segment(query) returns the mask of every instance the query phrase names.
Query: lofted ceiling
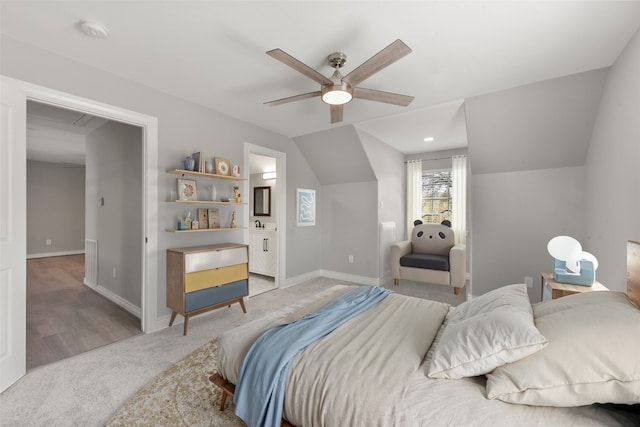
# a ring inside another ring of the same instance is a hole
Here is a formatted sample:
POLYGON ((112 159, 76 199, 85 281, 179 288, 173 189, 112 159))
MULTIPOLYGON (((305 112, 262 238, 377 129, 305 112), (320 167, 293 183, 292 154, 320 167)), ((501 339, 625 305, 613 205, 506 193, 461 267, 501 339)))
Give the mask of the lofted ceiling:
POLYGON ((2 34, 179 97, 287 136, 296 137, 352 124, 406 154, 466 147, 464 99, 536 82, 610 66, 640 25, 640 1, 499 1, 495 2, 475 1, 278 1, 1 1, 0 28, 2 34), (317 97, 279 106, 264 106, 264 102, 320 89, 318 84, 264 53, 278 47, 328 77, 333 73, 325 58, 335 50, 347 53, 344 75, 399 37, 414 51, 358 85, 363 87, 416 96, 408 108, 356 99, 344 107, 344 122, 330 125, 328 106, 317 97), (81 19, 97 20, 109 29, 108 37, 101 39, 87 37, 78 28, 81 19), (425 143, 423 137, 434 136, 435 142, 425 143))

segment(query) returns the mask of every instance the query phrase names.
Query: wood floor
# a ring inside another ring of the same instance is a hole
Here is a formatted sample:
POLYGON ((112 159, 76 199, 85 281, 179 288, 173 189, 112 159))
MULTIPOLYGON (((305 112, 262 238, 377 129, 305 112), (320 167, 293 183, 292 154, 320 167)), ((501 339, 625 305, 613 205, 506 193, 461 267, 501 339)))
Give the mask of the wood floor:
POLYGON ((84 272, 84 255, 72 255, 55 257, 32 259, 27 260, 27 307, 26 336, 27 370, 62 359, 141 333, 140 320, 136 317, 83 284, 84 272))

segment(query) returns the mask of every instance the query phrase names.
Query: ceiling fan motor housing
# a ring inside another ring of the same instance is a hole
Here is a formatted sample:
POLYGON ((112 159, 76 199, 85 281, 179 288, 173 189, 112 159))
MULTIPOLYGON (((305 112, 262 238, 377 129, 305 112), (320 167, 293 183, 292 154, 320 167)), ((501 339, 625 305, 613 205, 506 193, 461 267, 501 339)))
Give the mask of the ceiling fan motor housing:
POLYGON ((346 60, 346 54, 345 54, 341 52, 335 52, 330 54, 327 58, 330 65, 334 68, 340 68, 345 64, 346 60))

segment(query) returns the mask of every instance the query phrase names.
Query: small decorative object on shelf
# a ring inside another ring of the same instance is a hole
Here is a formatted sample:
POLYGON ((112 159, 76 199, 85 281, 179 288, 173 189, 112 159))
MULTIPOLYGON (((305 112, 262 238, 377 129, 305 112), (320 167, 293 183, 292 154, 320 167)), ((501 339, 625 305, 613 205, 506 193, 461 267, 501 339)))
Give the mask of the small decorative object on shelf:
POLYGON ((213 167, 211 162, 210 161, 206 161, 205 164, 205 169, 206 173, 207 173, 211 174, 213 170, 213 167))
POLYGON ((187 156, 184 160, 184 169, 190 171, 194 171, 195 163, 195 161, 192 156, 187 156))
POLYGON ((233 211, 232 214, 231 219, 230 228, 236 228, 235 215, 235 211, 233 211))
POLYGON ((184 217, 178 217, 177 224, 177 230, 186 230, 187 228, 187 224, 184 217))
POLYGON ((216 201, 217 195, 217 190, 215 185, 212 185, 208 187, 210 192, 211 197, 211 201, 216 201))
POLYGON ((232 175, 235 177, 239 177, 241 172, 240 171, 240 166, 238 165, 234 165, 232 169, 232 175))
POLYGON ((205 156, 203 152, 196 152, 191 155, 194 161, 194 167, 192 170, 199 172, 205 172, 205 156))
POLYGON ((239 186, 234 186, 233 188, 235 201, 236 203, 240 203, 241 201, 241 196, 239 192, 239 186))

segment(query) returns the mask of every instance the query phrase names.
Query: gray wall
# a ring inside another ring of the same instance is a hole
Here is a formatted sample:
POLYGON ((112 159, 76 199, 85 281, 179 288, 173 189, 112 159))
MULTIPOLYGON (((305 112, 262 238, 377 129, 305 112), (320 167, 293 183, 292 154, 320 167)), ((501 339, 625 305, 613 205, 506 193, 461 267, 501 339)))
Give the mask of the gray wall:
POLYGON ((637 33, 614 64, 605 74, 602 69, 467 100, 466 105, 471 169, 472 199, 473 258, 472 275, 474 295, 479 295, 504 284, 521 282, 525 274, 534 277, 534 289, 529 291, 532 301, 540 300, 540 273, 550 269, 551 259, 546 250, 548 240, 558 234, 571 235, 581 241, 583 249, 594 254, 600 260, 596 278, 611 289, 624 291, 626 266, 625 240, 640 240, 640 222, 637 214, 640 208, 637 185, 640 180, 638 161, 640 157, 640 124, 636 116, 640 108, 640 83, 637 78, 640 73, 640 37, 637 33), (505 172, 505 160, 514 167, 538 170, 505 172), (556 131, 564 137, 558 141, 554 133, 537 134, 536 129, 556 131), (573 162, 580 166, 550 168, 573 162), (500 189, 505 189, 509 197, 501 198, 500 189), (517 114, 512 115, 506 107, 511 105, 517 114), (536 135, 542 135, 537 142, 530 139, 536 135), (530 142, 523 145, 521 137, 530 142))
POLYGON ((499 92, 466 99, 465 105, 469 147, 471 203, 471 275, 473 295, 480 295, 506 284, 523 282, 525 276, 532 276, 534 286, 528 291, 533 302, 541 299, 540 273, 550 270, 552 260, 545 249, 549 239, 557 235, 570 235, 582 242, 584 250, 592 251, 585 239, 585 170, 583 166, 606 77, 606 69, 588 72, 523 86, 499 92))
MULTIPOLYGON (((400 152, 363 131, 356 129, 369 161, 377 179, 377 198, 376 202, 378 223, 385 222, 394 222, 396 226, 396 232, 395 241, 403 240, 406 219, 404 214, 406 202, 406 168, 404 162, 404 155, 400 152)), ((378 247, 380 263, 378 270, 378 277, 384 277, 390 273, 389 258, 389 247, 378 247)), ((378 240, 380 243, 379 226, 377 230, 378 240)))
POLYGON ((592 137, 586 163, 586 233, 583 245, 599 259, 597 278, 610 289, 626 291, 626 240, 640 241, 640 201, 638 185, 640 181, 640 78, 640 33, 636 33, 609 72, 592 137))
POLYGON ((531 301, 539 301, 541 297, 541 273, 552 269, 552 260, 546 249, 547 242, 556 235, 570 235, 583 242, 584 232, 584 167, 572 167, 530 171, 472 175, 471 181, 473 214, 471 216, 473 241, 472 246, 472 283, 474 295, 481 295, 495 288, 514 283, 523 283, 525 275, 533 277, 534 287, 528 290, 531 301))
POLYGON ((86 147, 87 186, 86 209, 87 221, 86 238, 98 240, 98 285, 121 297, 136 307, 141 307, 142 259, 143 234, 142 221, 143 208, 142 173, 143 160, 142 133, 141 128, 117 122, 109 122, 87 136, 86 147))
POLYGON ((323 198, 320 205, 323 215, 323 239, 322 243, 323 251, 323 269, 366 277, 374 279, 378 279, 378 227, 377 212, 378 182, 364 182, 329 185, 323 186, 323 198), (353 255, 354 263, 349 263, 349 255, 353 255))
POLYGON ((78 253, 84 252, 85 207, 85 169, 81 167, 68 167, 58 164, 36 161, 27 161, 27 255, 46 256, 47 254, 78 253), (51 239, 51 245, 46 245, 46 239, 51 239))
POLYGON ((286 278, 321 269, 321 227, 295 227, 295 187, 318 188, 318 180, 291 139, 158 91, 20 42, 3 35, 1 39, 2 49, 1 74, 18 79, 102 102, 157 117, 159 123, 158 148, 159 186, 158 237, 158 316, 170 314, 165 302, 165 249, 171 247, 191 246, 221 242, 244 242, 244 234, 240 232, 198 233, 178 234, 163 231, 174 225, 175 217, 185 211, 177 204, 164 203, 176 186, 176 175, 165 174, 166 169, 180 167, 183 157, 197 151, 204 151, 207 157, 217 156, 230 159, 232 163, 240 164, 243 157, 243 144, 247 142, 286 153, 287 159, 287 264, 286 278))

